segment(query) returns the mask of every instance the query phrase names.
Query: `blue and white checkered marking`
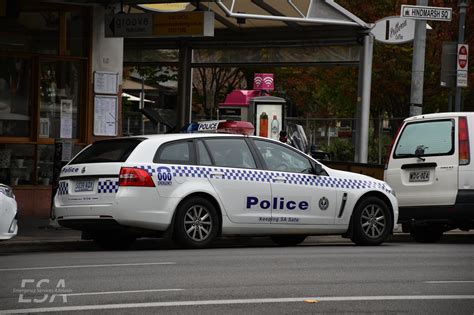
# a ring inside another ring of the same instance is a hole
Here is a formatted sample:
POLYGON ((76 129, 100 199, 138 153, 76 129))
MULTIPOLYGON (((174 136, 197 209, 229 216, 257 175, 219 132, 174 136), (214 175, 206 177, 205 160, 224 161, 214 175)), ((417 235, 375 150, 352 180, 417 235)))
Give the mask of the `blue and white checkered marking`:
MULTIPOLYGON (((293 185, 301 185, 321 187, 327 187, 354 190, 363 189, 375 189, 382 190, 389 193, 391 191, 383 184, 375 181, 322 176, 316 176, 308 174, 287 173, 270 171, 246 169, 240 169, 198 166, 168 166, 171 170, 174 177, 201 178, 210 178, 211 172, 218 172, 223 174, 221 180, 244 181, 271 182, 274 177, 282 177, 287 179, 286 184, 293 185)), ((156 177, 158 166, 142 165, 138 168, 145 169, 152 177, 156 177)))
POLYGON ((58 189, 57 191, 58 195, 64 195, 68 194, 68 182, 66 181, 59 181, 58 185, 58 189))
POLYGON ((98 184, 98 193, 117 193, 119 187, 118 180, 110 179, 99 179, 98 184))

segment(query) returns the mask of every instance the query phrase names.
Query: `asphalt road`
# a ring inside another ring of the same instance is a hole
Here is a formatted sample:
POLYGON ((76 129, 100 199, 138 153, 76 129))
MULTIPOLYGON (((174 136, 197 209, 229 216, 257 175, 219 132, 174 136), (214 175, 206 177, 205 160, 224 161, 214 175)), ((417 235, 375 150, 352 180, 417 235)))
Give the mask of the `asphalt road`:
POLYGON ((91 248, 42 252, 0 252, 0 312, 66 312, 104 314, 131 313, 218 313, 222 314, 263 313, 314 313, 381 312, 441 314, 474 314, 474 243, 417 244, 408 242, 390 243, 376 247, 358 247, 350 243, 336 242, 316 243, 306 242, 296 247, 278 247, 265 244, 244 244, 224 246, 203 250, 187 250, 170 247, 140 246, 128 251, 103 251, 91 248))

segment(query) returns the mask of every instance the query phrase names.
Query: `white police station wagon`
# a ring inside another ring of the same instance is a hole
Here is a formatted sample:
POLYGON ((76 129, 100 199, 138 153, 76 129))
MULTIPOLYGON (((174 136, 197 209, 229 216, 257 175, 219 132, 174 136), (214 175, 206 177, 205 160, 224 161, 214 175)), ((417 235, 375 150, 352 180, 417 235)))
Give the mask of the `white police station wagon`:
MULTIPOLYGON (((269 236, 279 245, 295 245, 302 242, 307 235, 339 234, 350 238, 358 245, 379 245, 390 235, 398 218, 398 203, 390 187, 384 182, 362 175, 334 170, 322 165, 315 160, 290 146, 273 140, 249 135, 225 134, 208 133, 150 135, 98 141, 84 149, 62 170, 55 200, 55 214, 60 225, 83 231, 83 237, 93 239, 103 246, 126 245, 138 237, 172 237, 184 246, 198 248, 209 246, 214 239, 221 235, 248 235, 269 236)), ((249 129, 241 128, 243 122, 221 122, 217 131, 237 128, 239 132, 250 133, 249 129)))

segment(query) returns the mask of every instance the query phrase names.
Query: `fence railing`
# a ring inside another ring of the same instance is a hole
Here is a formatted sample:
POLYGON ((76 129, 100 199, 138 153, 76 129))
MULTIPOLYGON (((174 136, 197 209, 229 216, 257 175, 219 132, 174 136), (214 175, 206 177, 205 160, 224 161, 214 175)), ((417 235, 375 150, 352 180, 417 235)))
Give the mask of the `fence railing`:
MULTIPOLYGON (((356 140, 356 119, 352 118, 308 118, 286 117, 286 123, 295 123, 303 126, 307 137, 310 144, 315 144, 317 149, 330 152, 335 161, 354 161, 354 152, 356 140)), ((388 148, 404 118, 388 118, 381 117, 374 119, 370 119, 369 128, 369 163, 383 164, 386 156, 388 148)))

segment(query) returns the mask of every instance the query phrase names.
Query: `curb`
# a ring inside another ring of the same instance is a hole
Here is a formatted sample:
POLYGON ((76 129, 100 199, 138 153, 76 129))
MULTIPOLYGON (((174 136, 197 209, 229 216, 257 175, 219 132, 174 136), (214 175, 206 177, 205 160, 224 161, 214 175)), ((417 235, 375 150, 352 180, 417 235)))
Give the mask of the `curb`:
MULTIPOLYGON (((35 252, 42 251, 94 251, 102 249, 91 240, 82 240, 78 238, 71 238, 69 239, 43 240, 16 240, 0 242, 0 252, 21 251, 35 252)), ((276 246, 268 237, 228 237, 217 239, 211 248, 221 248, 226 247, 231 248, 264 246, 262 247, 272 246, 276 246)), ((174 248, 179 249, 180 247, 173 244, 172 241, 165 239, 141 239, 135 243, 131 250, 169 249, 174 248)), ((301 245, 305 246, 312 245, 353 244, 351 240, 343 238, 340 236, 331 235, 329 236, 311 236, 301 245)), ((474 243, 474 233, 462 233, 457 232, 444 234, 439 244, 454 243, 474 243)), ((414 241, 409 234, 403 233, 395 233, 386 243, 410 243, 419 244, 414 241)))

